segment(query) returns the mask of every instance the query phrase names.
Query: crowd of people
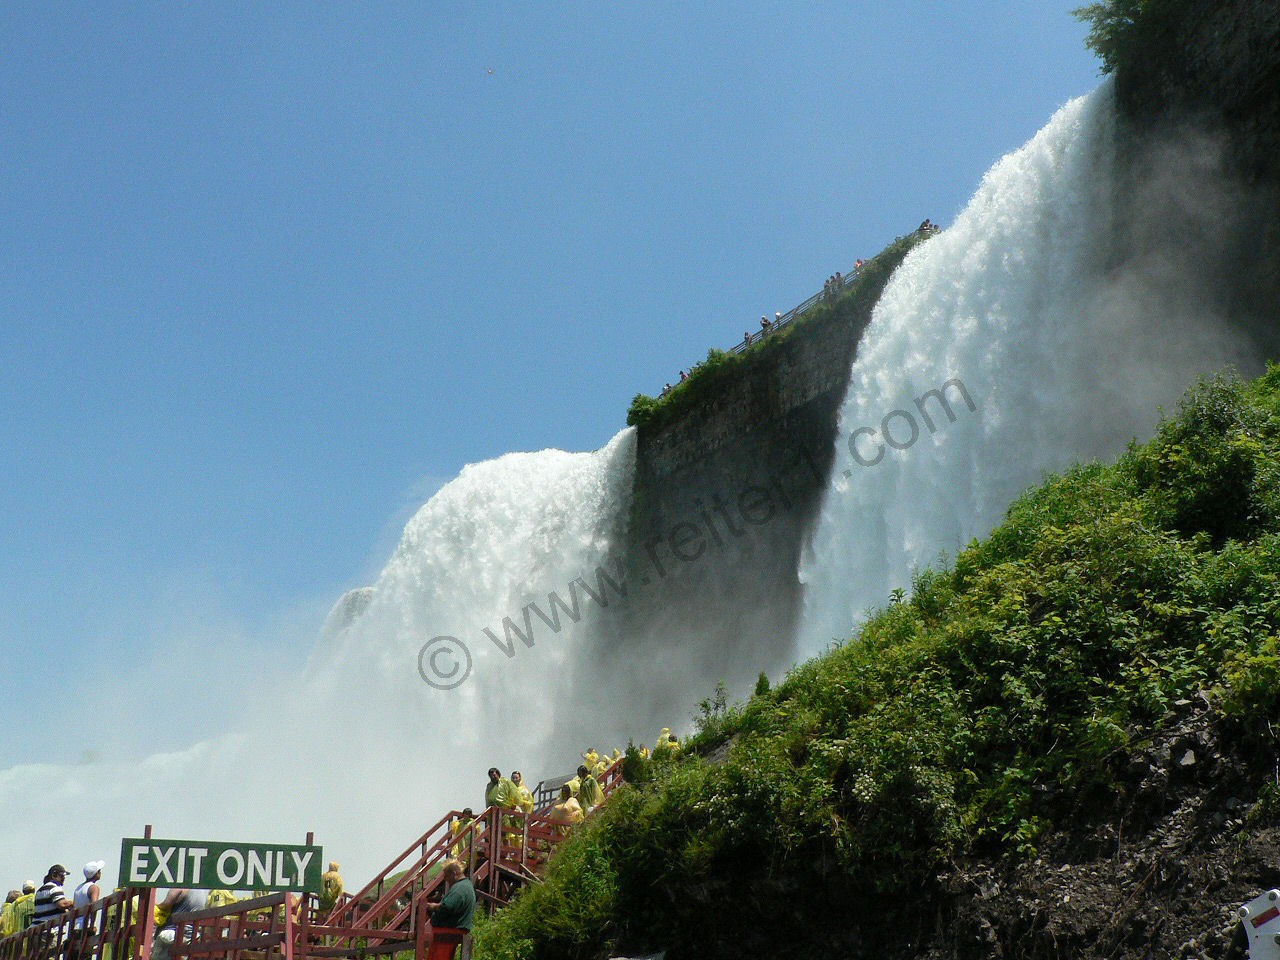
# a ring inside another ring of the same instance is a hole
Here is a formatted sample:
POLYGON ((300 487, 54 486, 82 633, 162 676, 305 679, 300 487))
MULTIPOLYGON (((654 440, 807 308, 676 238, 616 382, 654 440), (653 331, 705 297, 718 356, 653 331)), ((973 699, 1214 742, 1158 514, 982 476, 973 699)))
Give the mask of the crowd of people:
MULTIPOLYGON (((97 859, 82 866, 84 879, 67 894, 68 869, 60 863, 51 866, 38 886, 32 879, 9 891, 0 914, 0 939, 46 921, 62 918, 76 908, 84 908, 104 898, 101 883, 105 862, 97 859)), ((445 880, 443 898, 426 906, 435 926, 469 931, 476 902, 475 890, 466 874, 472 834, 467 832, 476 819, 471 807, 456 816, 451 826, 454 841, 442 870, 445 880)), ((589 746, 575 772, 560 788, 558 801, 548 807, 547 818, 559 834, 566 835, 606 798, 600 780, 622 757, 620 749, 604 754, 589 746)), ((173 888, 155 904, 156 956, 165 957, 174 941, 175 921, 185 914, 238 902, 234 891, 173 888)), ((483 805, 526 814, 533 813, 537 800, 518 769, 504 777, 498 767, 489 768, 483 805)), ((327 914, 344 897, 344 886, 338 863, 331 861, 322 876, 319 903, 321 915, 327 914)), ((664 726, 652 752, 644 743, 637 749, 641 759, 679 753, 679 740, 664 726)), ((517 846, 522 835, 517 816, 503 815, 504 841, 517 846)), ((74 945, 76 936, 92 929, 92 916, 77 916, 70 942, 74 945)), ((266 891, 254 891, 252 896, 260 896, 266 891)))
MULTIPOLYGON (((855 261, 853 274, 846 276, 839 272, 828 277, 824 284, 822 298, 824 302, 831 302, 851 282, 857 278, 866 262, 860 258, 855 261)), ((742 348, 746 348, 770 334, 784 323, 783 314, 778 310, 771 321, 766 314, 761 316, 759 333, 754 334, 749 330, 744 331, 742 344, 742 348)), ((927 220, 919 229, 926 232, 936 231, 941 229, 927 220)), ((665 397, 675 388, 669 381, 664 386, 660 396, 665 397)), ((677 386, 689 378, 686 370, 680 370, 677 386)))
MULTIPOLYGON (((72 889, 71 896, 67 895, 66 882, 70 872, 61 864, 54 864, 46 872, 40 886, 31 880, 25 881, 20 889, 9 889, 4 905, 0 910, 0 937, 10 936, 30 926, 60 917, 75 907, 85 907, 101 898, 100 882, 106 861, 97 860, 85 864, 83 868, 84 880, 72 889)), ((83 929, 84 919, 78 918, 77 926, 83 929)))
MULTIPOLYGON (((604 800, 604 793, 599 781, 608 769, 622 758, 621 750, 615 749, 609 754, 600 753, 592 746, 581 754, 582 761, 573 776, 560 785, 558 800, 548 808, 547 818, 563 836, 604 800)), ((503 777, 500 768, 493 767, 488 770, 488 779, 484 793, 484 808, 494 807, 526 814, 533 813, 536 803, 535 796, 518 769, 503 777)), ((466 807, 455 816, 450 828, 455 841, 449 853, 456 859, 466 860, 469 850, 469 839, 462 836, 477 818, 472 807, 466 807)), ((652 754, 661 755, 678 753, 680 748, 678 739, 664 726, 652 754)), ((504 840, 512 846, 520 844, 518 817, 504 819, 504 840)), ((646 744, 641 744, 637 751, 641 758, 647 759, 652 755, 646 744)))

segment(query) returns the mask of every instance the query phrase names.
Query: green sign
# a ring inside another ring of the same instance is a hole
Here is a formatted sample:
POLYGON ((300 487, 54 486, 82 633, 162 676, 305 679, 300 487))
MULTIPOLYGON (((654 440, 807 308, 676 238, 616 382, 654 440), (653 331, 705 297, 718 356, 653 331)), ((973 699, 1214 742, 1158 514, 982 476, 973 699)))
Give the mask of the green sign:
POLYGON ((122 842, 119 883, 123 887, 178 887, 182 888, 306 892, 320 893, 322 848, 316 846, 228 843, 157 839, 126 838, 122 842))

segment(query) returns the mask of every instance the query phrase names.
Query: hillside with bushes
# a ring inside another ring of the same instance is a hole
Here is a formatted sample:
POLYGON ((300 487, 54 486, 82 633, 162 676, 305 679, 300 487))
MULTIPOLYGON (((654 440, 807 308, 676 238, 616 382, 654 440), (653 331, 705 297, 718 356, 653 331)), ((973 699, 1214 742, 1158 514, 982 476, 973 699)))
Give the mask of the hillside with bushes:
POLYGON ((1023 495, 991 536, 969 545, 945 568, 921 571, 853 636, 732 708, 704 700, 695 736, 678 759, 660 763, 629 754, 626 786, 560 851, 547 878, 478 930, 476 958, 596 958, 665 948, 668 958, 806 955, 873 958, 1225 956, 1233 930, 1233 908, 1279 880, 1280 742, 1280 366, 1250 384, 1225 374, 1194 387, 1148 443, 1133 446, 1115 464, 1084 464, 1023 495))

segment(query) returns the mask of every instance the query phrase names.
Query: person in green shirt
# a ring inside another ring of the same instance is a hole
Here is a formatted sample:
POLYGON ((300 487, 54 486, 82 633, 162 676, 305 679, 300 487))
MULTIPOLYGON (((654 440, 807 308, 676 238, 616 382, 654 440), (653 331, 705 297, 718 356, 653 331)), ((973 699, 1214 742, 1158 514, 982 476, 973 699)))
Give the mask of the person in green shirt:
POLYGON ((476 905, 476 894, 471 882, 465 875, 463 866, 457 860, 449 860, 444 864, 443 873, 447 887, 447 891, 443 898, 437 903, 427 905, 433 927, 470 930, 476 905))

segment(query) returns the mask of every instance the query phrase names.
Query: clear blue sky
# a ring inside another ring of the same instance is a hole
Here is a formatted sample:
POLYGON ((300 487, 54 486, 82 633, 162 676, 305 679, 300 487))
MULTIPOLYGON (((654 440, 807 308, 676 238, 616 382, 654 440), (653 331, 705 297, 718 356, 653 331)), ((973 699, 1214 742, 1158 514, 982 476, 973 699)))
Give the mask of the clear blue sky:
MULTIPOLYGON (((91 754, 80 743, 145 740, 156 709, 188 725, 216 724, 217 692, 140 712, 128 700, 164 687, 165 647, 201 644, 269 670, 304 659, 326 608, 346 589, 372 581, 412 508, 465 464, 517 449, 595 449, 622 427, 629 402, 770 315, 820 290, 823 280, 930 217, 947 224, 997 157, 1023 143, 1063 102, 1097 85, 1097 67, 1069 10, 1080 0, 914 3, 185 4, 8 4, 0 22, 0 166, 0 450, 1 755, 13 762, 48 754, 39 741, 51 712, 68 726, 47 742, 59 757, 91 754)), ((226 665, 213 665, 209 686, 227 681, 226 665)))

